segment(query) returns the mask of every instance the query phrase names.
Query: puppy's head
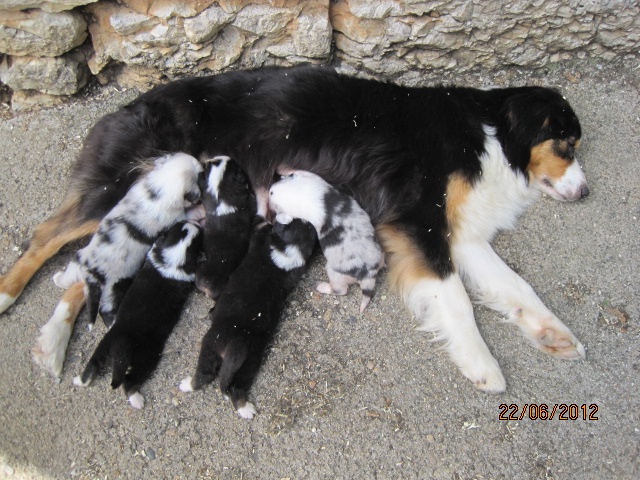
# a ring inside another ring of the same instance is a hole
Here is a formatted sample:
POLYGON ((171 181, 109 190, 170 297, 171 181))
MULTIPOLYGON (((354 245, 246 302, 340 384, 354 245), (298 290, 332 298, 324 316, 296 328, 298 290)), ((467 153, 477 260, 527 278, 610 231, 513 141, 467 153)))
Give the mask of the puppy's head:
POLYGON ((179 152, 166 155, 155 160, 153 169, 147 176, 148 189, 150 193, 150 198, 172 204, 179 204, 185 208, 191 206, 200 200, 201 194, 198 182, 203 170, 202 166, 194 156, 179 152))
POLYGON ((203 201, 208 212, 223 203, 231 207, 242 207, 250 200, 250 190, 248 178, 237 162, 233 161, 229 156, 220 155, 204 161, 204 174, 201 180, 200 187, 204 196, 203 201))
POLYGON ((283 213, 293 218, 302 219, 312 223, 316 228, 320 228, 325 219, 324 196, 330 187, 322 178, 315 174, 305 171, 288 171, 288 175, 283 177, 272 185, 269 191, 269 209, 278 214, 283 213))
POLYGON ((148 255, 149 259, 157 270, 166 278, 184 281, 194 281, 197 263, 202 247, 202 237, 200 228, 196 224, 188 222, 178 222, 168 232, 157 239, 148 255))
POLYGON ((573 201, 586 197, 589 193, 586 178, 575 156, 580 143, 581 127, 578 119, 568 102, 558 91, 549 88, 531 87, 520 91, 505 102, 505 115, 507 123, 503 137, 503 142, 509 160, 515 162, 527 175, 531 185, 555 199, 562 201, 573 201))
POLYGON ((289 271, 306 265, 313 252, 316 243, 317 237, 315 229, 312 224, 304 220, 298 219, 294 219, 280 213, 276 217, 271 236, 271 257, 273 262, 280 268, 284 270, 289 271))

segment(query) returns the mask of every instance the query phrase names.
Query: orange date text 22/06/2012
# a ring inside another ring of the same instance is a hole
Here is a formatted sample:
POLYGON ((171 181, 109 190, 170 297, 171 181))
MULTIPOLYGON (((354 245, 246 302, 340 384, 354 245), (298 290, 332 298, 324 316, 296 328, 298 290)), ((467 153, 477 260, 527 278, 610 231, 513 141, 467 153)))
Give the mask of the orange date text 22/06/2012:
POLYGON ((537 404, 525 404, 522 406, 515 404, 508 404, 504 403, 499 405, 499 420, 512 420, 519 421, 528 418, 531 420, 562 420, 566 421, 573 420, 578 420, 593 421, 598 420, 597 414, 599 409, 598 405, 594 404, 537 404))

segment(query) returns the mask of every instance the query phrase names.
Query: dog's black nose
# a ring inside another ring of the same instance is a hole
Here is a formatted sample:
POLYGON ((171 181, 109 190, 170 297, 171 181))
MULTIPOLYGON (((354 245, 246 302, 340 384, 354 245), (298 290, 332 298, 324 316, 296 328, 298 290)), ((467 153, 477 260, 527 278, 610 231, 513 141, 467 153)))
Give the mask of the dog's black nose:
POLYGON ((586 186, 588 185, 584 185, 581 189, 581 199, 586 197, 590 195, 589 194, 590 192, 588 187, 586 186))

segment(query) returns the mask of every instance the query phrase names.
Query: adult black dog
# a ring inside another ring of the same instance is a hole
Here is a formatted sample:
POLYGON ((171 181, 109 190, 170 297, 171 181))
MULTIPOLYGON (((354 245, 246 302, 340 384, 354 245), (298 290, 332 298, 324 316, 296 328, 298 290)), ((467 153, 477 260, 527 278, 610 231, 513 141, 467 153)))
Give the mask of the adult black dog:
POLYGON ((323 67, 257 69, 175 81, 151 90, 117 112, 103 117, 90 132, 73 173, 70 188, 60 212, 37 228, 29 249, 0 282, 0 312, 11 306, 40 265, 67 242, 94 231, 100 218, 122 198, 137 176, 130 164, 165 152, 182 151, 197 156, 231 155, 242 165, 264 207, 265 194, 278 166, 312 171, 336 187, 351 194, 371 217, 387 255, 391 281, 425 329, 435 331, 460 369, 480 389, 495 392, 505 390, 505 379, 476 327, 471 302, 461 280, 484 303, 508 316, 537 348, 561 358, 576 359, 584 357, 584 349, 566 326, 540 301, 531 288, 496 255, 488 243, 499 229, 512 227, 516 218, 543 192, 560 201, 578 200, 588 194, 585 177, 574 156, 581 134, 580 123, 567 101, 555 90, 533 87, 484 90, 452 87, 411 88, 345 76, 323 67))

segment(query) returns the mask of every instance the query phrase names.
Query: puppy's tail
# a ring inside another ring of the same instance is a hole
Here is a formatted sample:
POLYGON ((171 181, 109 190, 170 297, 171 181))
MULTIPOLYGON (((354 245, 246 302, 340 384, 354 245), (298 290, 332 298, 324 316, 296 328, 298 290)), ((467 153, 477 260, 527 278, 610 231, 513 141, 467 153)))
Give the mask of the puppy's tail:
POLYGON ((359 282, 360 286, 362 290, 362 301, 360 307, 360 313, 362 314, 368 305, 370 301, 374 294, 375 290, 376 278, 374 277, 367 277, 359 282))
POLYGON ((111 385, 113 389, 118 388, 124 381, 132 361, 134 348, 130 340, 126 337, 121 337, 113 343, 111 350, 113 365, 112 380, 111 385))

